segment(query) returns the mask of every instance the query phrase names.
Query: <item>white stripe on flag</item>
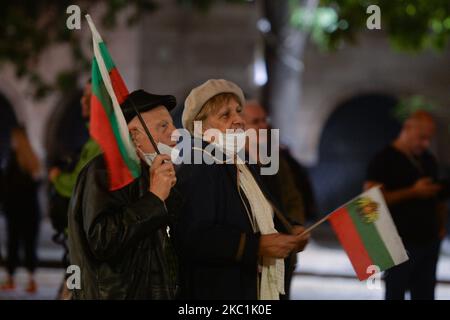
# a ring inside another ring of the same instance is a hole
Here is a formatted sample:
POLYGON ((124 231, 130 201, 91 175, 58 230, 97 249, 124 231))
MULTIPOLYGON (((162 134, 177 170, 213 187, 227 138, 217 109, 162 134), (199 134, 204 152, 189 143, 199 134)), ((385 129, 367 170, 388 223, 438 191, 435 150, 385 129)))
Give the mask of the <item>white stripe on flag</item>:
POLYGON ((404 262, 408 260, 408 257, 402 241, 399 235, 383 196, 381 191, 379 187, 375 187, 370 189, 362 194, 368 196, 378 203, 380 205, 379 210, 379 217, 374 224, 379 234, 391 256, 396 266, 397 265, 404 262))

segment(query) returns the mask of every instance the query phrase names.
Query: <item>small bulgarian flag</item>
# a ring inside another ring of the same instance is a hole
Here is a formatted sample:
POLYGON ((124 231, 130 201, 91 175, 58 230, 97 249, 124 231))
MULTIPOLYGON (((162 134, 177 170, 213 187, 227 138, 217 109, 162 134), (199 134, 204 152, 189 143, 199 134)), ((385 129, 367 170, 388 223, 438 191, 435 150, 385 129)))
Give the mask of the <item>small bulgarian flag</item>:
POLYGON ((339 240, 346 252, 360 281, 367 279, 372 273, 368 267, 372 265, 378 266, 380 272, 409 260, 406 252, 379 187, 374 187, 349 202, 332 213, 327 217, 339 240))
POLYGON ((123 80, 113 62, 106 46, 99 34, 90 16, 86 15, 87 20, 92 34, 94 57, 92 63, 92 92, 91 101, 90 134, 99 145, 103 151, 109 175, 109 182, 110 190, 117 190, 127 185, 140 175, 140 162, 138 158, 128 130, 126 121, 119 105, 128 97, 128 91, 123 80))

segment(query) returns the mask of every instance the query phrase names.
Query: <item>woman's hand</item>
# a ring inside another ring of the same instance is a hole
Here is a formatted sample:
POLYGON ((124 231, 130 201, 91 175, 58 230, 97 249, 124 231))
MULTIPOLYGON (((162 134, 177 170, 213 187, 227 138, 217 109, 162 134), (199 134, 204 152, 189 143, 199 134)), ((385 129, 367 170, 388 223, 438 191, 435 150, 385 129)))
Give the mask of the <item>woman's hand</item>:
POLYGON ((298 236, 284 234, 278 233, 272 233, 274 234, 261 235, 259 245, 259 256, 265 257, 278 258, 286 258, 298 245, 298 236))
POLYGON ((303 235, 301 235, 306 229, 305 227, 301 226, 294 226, 292 229, 292 234, 296 236, 298 241, 297 243, 297 247, 295 249, 296 252, 300 252, 303 251, 306 246, 308 242, 310 237, 310 233, 307 233, 303 235))

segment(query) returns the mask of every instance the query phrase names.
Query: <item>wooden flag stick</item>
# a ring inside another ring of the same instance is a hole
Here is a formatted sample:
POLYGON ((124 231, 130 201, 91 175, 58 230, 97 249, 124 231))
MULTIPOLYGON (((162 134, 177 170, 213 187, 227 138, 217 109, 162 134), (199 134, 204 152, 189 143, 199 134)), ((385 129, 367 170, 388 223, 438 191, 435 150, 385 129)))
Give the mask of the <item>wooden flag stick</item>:
POLYGON ((301 236, 306 234, 310 232, 324 222, 335 212, 333 210, 333 212, 327 215, 318 221, 301 233, 301 236))
POLYGON ((146 134, 155 150, 155 151, 159 156, 160 154, 160 152, 155 141, 148 128, 142 116, 134 103, 133 99, 130 97, 129 96, 129 101, 130 101, 133 108, 140 122, 144 129, 146 134))

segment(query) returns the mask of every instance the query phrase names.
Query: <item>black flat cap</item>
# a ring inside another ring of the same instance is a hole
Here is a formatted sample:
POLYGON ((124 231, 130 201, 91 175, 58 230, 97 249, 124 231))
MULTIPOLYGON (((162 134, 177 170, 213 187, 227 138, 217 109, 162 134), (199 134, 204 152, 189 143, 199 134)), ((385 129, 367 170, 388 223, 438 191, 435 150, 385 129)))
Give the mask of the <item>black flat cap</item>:
POLYGON ((125 100, 121 105, 122 110, 127 123, 131 121, 136 115, 135 110, 131 102, 132 101, 140 113, 148 111, 162 105, 166 107, 169 111, 176 106, 176 98, 171 95, 159 95, 151 94, 141 89, 131 92, 125 100))

